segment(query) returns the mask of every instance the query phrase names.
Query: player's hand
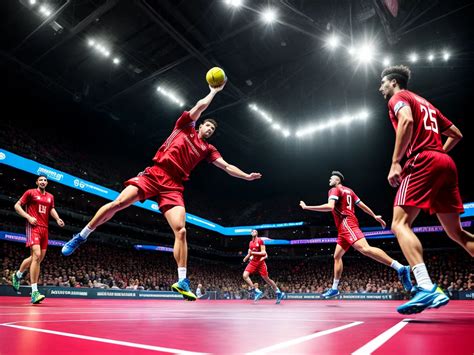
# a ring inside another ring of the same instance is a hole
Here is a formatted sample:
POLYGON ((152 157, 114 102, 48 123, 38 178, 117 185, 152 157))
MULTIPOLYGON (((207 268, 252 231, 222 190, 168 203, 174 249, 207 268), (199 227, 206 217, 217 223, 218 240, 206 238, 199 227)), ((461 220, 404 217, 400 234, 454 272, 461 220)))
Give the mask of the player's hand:
POLYGON ((388 181, 391 187, 397 187, 400 185, 401 181, 401 173, 402 169, 400 163, 392 163, 390 171, 388 177, 388 181))
POLYGON ((57 223, 60 227, 64 227, 65 225, 65 224, 62 219, 58 219, 57 222, 57 223))
POLYGON ((213 87, 209 85, 209 88, 211 92, 217 93, 221 91, 222 91, 225 86, 227 82, 227 80, 225 80, 223 84, 221 86, 213 87))
POLYGON ((259 179, 263 176, 262 175, 261 173, 251 173, 250 175, 249 173, 246 179, 248 181, 252 181, 258 179, 259 179))
POLYGON ((383 220, 381 215, 377 215, 374 217, 377 222, 381 224, 384 229, 386 226, 386 222, 383 220))
POLYGON ((307 206, 305 202, 304 201, 300 201, 300 204, 299 204, 302 209, 306 209, 307 206))
POLYGON ((37 223, 37 219, 35 217, 31 217, 31 215, 28 219, 28 222, 32 225, 36 225, 37 223))

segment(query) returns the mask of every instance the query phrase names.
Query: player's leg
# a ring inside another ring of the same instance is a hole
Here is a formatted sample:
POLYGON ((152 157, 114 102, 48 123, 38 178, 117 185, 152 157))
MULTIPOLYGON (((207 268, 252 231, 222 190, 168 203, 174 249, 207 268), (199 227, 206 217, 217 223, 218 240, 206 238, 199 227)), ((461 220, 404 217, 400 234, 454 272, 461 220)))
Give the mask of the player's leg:
POLYGON ((444 229, 450 238, 456 242, 460 245, 472 256, 474 256, 474 235, 468 232, 462 228, 459 213, 438 213, 437 216, 444 229))
POLYGON ((276 299, 276 304, 279 304, 285 295, 285 293, 281 291, 273 280, 269 278, 268 272, 266 267, 265 265, 265 270, 263 271, 263 275, 261 272, 261 276, 267 284, 271 286, 275 293, 276 299))
POLYGON ((32 258, 32 251, 30 250, 31 255, 23 260, 21 264, 19 269, 13 273, 11 281, 12 281, 12 286, 16 292, 17 290, 18 292, 20 285, 21 281, 25 273, 29 268, 31 264, 32 258))
POLYGON ((254 285, 251 279, 250 280, 250 275, 249 271, 245 270, 243 273, 243 278, 246 283, 250 286, 250 289, 254 289, 254 285))
MULTIPOLYGON (((339 295, 338 286, 342 275, 343 269, 343 263, 342 258, 345 253, 347 249, 340 245, 341 244, 337 244, 334 253, 334 276, 333 283, 332 287, 325 291, 322 296, 327 299, 332 298, 339 295)), ((340 237, 339 239, 339 243, 342 243, 340 237)))
POLYGON ((417 284, 414 290, 414 297, 409 301, 396 308, 398 312, 404 314, 409 314, 418 313, 427 308, 437 308, 448 303, 449 299, 437 286, 433 284, 429 275, 423 259, 423 251, 421 243, 411 229, 412 224, 418 215, 420 210, 419 208, 407 206, 395 206, 392 224, 392 230, 396 236, 403 253, 412 268, 417 284))
POLYGON ((173 254, 178 267, 178 282, 172 285, 173 290, 182 294, 185 299, 193 301, 197 298, 190 288, 189 281, 186 276, 187 269, 187 262, 188 250, 186 237, 185 218, 185 210, 184 206, 173 206, 165 211, 164 215, 173 232, 175 237, 173 254))
POLYGON ((72 254, 79 246, 86 241, 89 234, 99 226, 111 219, 117 212, 131 205, 140 199, 140 189, 136 186, 130 185, 125 188, 115 200, 102 206, 91 220, 81 232, 74 235, 72 239, 65 244, 62 249, 63 255, 68 256, 72 254))
POLYGON ((353 246, 355 249, 364 255, 369 257, 381 263, 391 267, 397 271, 398 275, 403 286, 406 291, 410 291, 412 287, 410 272, 410 266, 405 266, 401 264, 396 260, 393 259, 389 256, 381 249, 376 247, 370 246, 365 238, 361 238, 354 243, 353 246))
POLYGON ((40 244, 36 244, 31 246, 31 256, 32 258, 30 266, 30 282, 32 290, 31 297, 31 303, 36 304, 41 302, 46 296, 40 294, 38 290, 37 285, 39 277, 40 270, 40 266, 42 259, 42 252, 40 244))

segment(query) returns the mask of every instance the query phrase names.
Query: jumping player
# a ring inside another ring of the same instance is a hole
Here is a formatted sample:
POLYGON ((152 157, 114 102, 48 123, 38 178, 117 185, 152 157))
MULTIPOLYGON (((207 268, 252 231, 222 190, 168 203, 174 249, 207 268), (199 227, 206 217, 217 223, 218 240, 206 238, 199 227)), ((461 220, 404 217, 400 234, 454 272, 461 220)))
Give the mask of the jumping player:
POLYGON ((404 288, 409 291, 412 287, 410 275, 410 266, 404 266, 397 261, 389 257, 382 249, 370 246, 360 228, 355 212, 354 204, 356 205, 373 218, 385 228, 386 224, 380 215, 376 215, 371 209, 360 200, 353 190, 342 184, 344 177, 342 173, 338 171, 333 171, 329 181, 330 189, 328 195, 328 203, 317 206, 307 206, 304 201, 300 201, 300 205, 303 209, 308 210, 322 212, 332 212, 338 232, 337 243, 334 254, 334 278, 332 287, 321 295, 325 298, 331 298, 340 294, 338 288, 343 269, 342 257, 351 246, 364 255, 369 257, 396 270, 404 288))
POLYGON ((211 103, 215 95, 224 88, 225 82, 221 87, 211 88, 208 95, 199 101, 189 112, 185 111, 178 119, 171 134, 159 149, 153 159, 153 166, 147 168, 136 177, 132 178, 125 182, 126 187, 115 200, 101 207, 92 219, 80 233, 74 235, 72 239, 63 247, 62 252, 65 256, 71 255, 79 245, 85 242, 90 233, 113 217, 115 213, 129 206, 137 201, 152 198, 156 198, 160 209, 174 233, 175 238, 174 247, 174 255, 178 268, 178 282, 172 285, 173 290, 182 294, 185 299, 195 301, 196 297, 190 288, 189 281, 186 276, 188 251, 186 238, 185 217, 185 211, 183 195, 183 181, 188 180, 190 173, 200 161, 205 160, 223 170, 231 176, 250 181, 262 178, 260 173, 246 173, 225 161, 215 147, 207 142, 217 128, 217 123, 212 119, 207 119, 195 129, 196 122, 211 103))
POLYGON ((379 90, 388 102, 389 116, 396 133, 395 145, 388 180, 390 186, 398 188, 394 203, 392 230, 396 236, 402 250, 412 269, 418 285, 412 292, 413 297, 410 301, 398 307, 397 312, 404 314, 420 313, 427 308, 438 308, 448 303, 449 299, 436 284, 433 284, 424 263, 422 244, 410 228, 421 210, 436 214, 448 236, 463 247, 470 255, 474 257, 474 235, 462 229, 459 215, 464 212, 458 184, 458 175, 455 163, 447 153, 460 141, 462 135, 459 129, 428 101, 407 89, 411 73, 408 67, 400 65, 386 68, 381 75, 381 84, 379 90), (408 157, 402 170, 401 163, 404 156, 408 157), (443 146, 441 135, 448 136, 443 146))
POLYGON ((255 291, 254 301, 258 301, 263 296, 263 292, 251 281, 249 275, 258 272, 268 285, 270 285, 276 294, 276 304, 279 304, 285 295, 285 293, 280 291, 275 282, 269 278, 268 273, 267 266, 264 260, 268 258, 263 240, 258 237, 258 230, 252 230, 251 233, 252 239, 249 244, 248 253, 243 260, 243 262, 247 262, 250 258, 250 261, 243 274, 243 278, 248 285, 255 291))
POLYGON ((27 239, 26 246, 30 248, 31 255, 22 261, 19 270, 13 273, 12 278, 12 285, 16 292, 19 290, 21 280, 28 267, 30 272, 30 282, 32 291, 31 296, 31 304, 37 304, 44 300, 45 296, 38 291, 37 283, 39 278, 40 270, 40 265, 44 258, 47 250, 48 242, 48 223, 50 214, 54 218, 60 227, 64 227, 64 223, 55 209, 54 200, 54 196, 50 193, 46 192, 46 188, 48 181, 46 175, 38 175, 36 182, 37 188, 27 190, 14 206, 16 212, 27 220, 26 225, 26 235, 27 239))

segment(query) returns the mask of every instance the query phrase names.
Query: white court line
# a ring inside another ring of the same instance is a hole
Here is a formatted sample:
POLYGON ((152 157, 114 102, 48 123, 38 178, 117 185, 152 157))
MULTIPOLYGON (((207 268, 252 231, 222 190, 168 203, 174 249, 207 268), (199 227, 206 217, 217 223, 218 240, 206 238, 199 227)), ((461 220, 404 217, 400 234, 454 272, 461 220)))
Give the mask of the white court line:
POLYGON ((277 344, 264 348, 245 354, 248 355, 253 355, 269 353, 273 351, 277 350, 302 343, 306 341, 333 333, 355 326, 362 324, 364 322, 353 322, 353 323, 319 332, 305 336, 297 338, 284 342, 277 344))
POLYGON ((6 324, 2 324, 3 326, 44 333, 74 338, 99 342, 130 347, 163 352, 175 354, 192 355, 203 355, 208 353, 203 353, 186 351, 178 349, 168 348, 135 343, 95 337, 62 332, 55 331, 22 326, 12 325, 6 324))
POLYGON ((410 319, 404 319, 375 338, 351 354, 354 355, 366 355, 370 354, 376 350, 386 342, 404 327, 409 323, 410 319))

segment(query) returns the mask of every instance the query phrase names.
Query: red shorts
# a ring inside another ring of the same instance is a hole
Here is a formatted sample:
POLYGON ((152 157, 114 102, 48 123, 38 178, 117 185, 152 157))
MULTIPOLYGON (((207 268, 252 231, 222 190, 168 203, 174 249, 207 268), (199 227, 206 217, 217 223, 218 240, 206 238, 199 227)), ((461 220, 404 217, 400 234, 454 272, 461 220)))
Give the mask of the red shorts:
POLYGON ((260 262, 256 263, 250 262, 245 269, 249 274, 259 273, 262 276, 268 276, 268 272, 266 263, 263 261, 264 262, 260 262))
POLYGON ((347 221, 347 219, 343 219, 343 221, 340 226, 338 232, 337 244, 339 245, 346 251, 356 242, 361 239, 366 238, 358 226, 351 225, 347 221))
POLYGON ((154 198, 157 202, 162 213, 164 213, 175 206, 184 206, 184 201, 183 194, 184 188, 180 179, 180 178, 172 176, 164 170, 155 165, 156 166, 148 167, 144 171, 140 173, 135 177, 130 179, 125 182, 125 186, 132 185, 138 187, 140 191, 140 200, 144 200, 154 198))
POLYGON ((30 247, 33 245, 40 245, 41 250, 46 250, 48 245, 48 229, 47 227, 39 226, 34 226, 28 223, 26 229, 26 235, 27 239, 26 243, 26 247, 30 247))
POLYGON ((402 171, 402 181, 398 189, 395 199, 394 206, 413 206, 427 211, 431 214, 436 213, 463 213, 464 211, 458 184, 458 177, 456 165, 450 156, 445 153, 434 151, 423 151, 407 161, 402 171))

